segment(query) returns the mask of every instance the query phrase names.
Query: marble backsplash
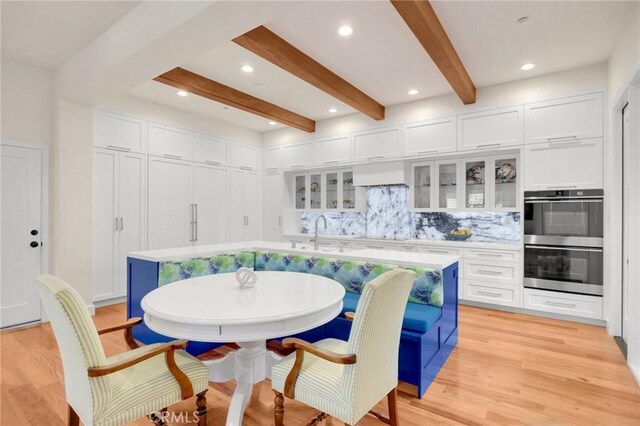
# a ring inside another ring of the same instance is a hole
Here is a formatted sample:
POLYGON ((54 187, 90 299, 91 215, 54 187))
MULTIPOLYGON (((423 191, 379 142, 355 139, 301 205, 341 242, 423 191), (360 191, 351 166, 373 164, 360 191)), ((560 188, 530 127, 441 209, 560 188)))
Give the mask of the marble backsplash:
MULTIPOLYGON (((400 240, 415 238, 426 240, 450 240, 451 231, 464 229, 471 231, 471 236, 465 241, 474 242, 507 243, 520 243, 521 227, 520 212, 413 212, 409 211, 408 186, 388 186, 386 187, 372 187, 367 189, 367 212, 346 212, 324 213, 327 220, 327 230, 320 226, 319 233, 323 235, 337 235, 400 240)), ((301 233, 310 233, 315 232, 315 220, 321 213, 303 212, 301 216, 301 233)))

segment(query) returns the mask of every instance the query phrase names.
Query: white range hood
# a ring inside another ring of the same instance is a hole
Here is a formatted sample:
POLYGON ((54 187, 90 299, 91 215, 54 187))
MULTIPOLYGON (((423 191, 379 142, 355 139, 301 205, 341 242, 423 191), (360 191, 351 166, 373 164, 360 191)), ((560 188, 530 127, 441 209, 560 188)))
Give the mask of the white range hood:
POLYGON ((391 162, 384 162, 355 165, 353 171, 353 186, 363 186, 402 185, 409 185, 410 181, 410 172, 404 161, 395 161, 391 162))

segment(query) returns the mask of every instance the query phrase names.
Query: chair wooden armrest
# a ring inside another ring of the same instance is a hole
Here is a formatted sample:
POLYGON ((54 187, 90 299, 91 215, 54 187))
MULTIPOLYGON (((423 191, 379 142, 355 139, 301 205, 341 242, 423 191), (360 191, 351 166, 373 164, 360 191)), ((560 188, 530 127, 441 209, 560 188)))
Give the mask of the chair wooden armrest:
POLYGON ((127 322, 114 326, 98 330, 98 334, 100 335, 120 330, 124 330, 124 334, 125 340, 128 345, 131 349, 135 349, 139 347, 138 343, 135 340, 132 335, 132 327, 141 323, 142 323, 142 318, 138 317, 131 317, 127 322))
POLYGON ((354 317, 355 313, 353 312, 345 312, 345 319, 352 322, 354 319, 354 317))
POLYGON ((334 352, 321 348, 303 340, 295 338, 287 338, 282 341, 283 348, 294 348, 296 352, 295 360, 294 364, 285 381, 284 395, 291 399, 294 399, 295 391, 295 385, 304 361, 304 351, 330 362, 345 365, 356 364, 356 354, 342 354, 334 352))
POLYGON ((112 364, 101 366, 88 368, 87 372, 89 377, 99 377, 114 373, 125 369, 146 360, 161 354, 165 352, 166 363, 169 370, 180 386, 183 400, 193 396, 193 388, 191 382, 184 372, 179 369, 175 361, 175 350, 184 349, 187 345, 187 340, 176 340, 161 345, 156 348, 140 354, 134 358, 123 360, 112 364))

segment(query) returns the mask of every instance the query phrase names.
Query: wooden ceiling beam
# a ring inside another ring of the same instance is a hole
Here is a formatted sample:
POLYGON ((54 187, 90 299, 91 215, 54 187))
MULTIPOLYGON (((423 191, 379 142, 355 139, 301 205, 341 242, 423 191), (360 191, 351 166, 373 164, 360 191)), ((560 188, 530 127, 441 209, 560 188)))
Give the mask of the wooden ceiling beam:
POLYGON ((426 0, 389 0, 422 45, 464 104, 471 104, 476 102, 476 88, 473 83, 430 3, 426 0))
POLYGON ((311 133, 315 131, 315 121, 303 116, 258 98, 182 68, 177 67, 153 79, 154 80, 199 96, 272 120, 303 131, 311 133))
POLYGON ((385 107, 330 70, 265 27, 260 26, 232 40, 237 44, 321 90, 368 116, 376 120, 384 120, 385 112, 385 107))

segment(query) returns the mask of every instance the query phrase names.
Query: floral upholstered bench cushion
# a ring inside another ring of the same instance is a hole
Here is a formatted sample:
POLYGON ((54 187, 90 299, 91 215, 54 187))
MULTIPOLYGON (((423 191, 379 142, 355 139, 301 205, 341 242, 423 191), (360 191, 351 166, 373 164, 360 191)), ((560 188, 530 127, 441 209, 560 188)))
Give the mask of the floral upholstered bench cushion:
MULTIPOLYGON (((256 251, 255 256, 255 271, 281 271, 309 273, 324 276, 335 280, 342 284, 348 293, 361 294, 365 284, 388 271, 401 266, 390 264, 376 264, 355 260, 348 260, 299 254, 276 252, 266 252, 256 251)), ((440 308, 443 303, 443 287, 441 270, 435 268, 402 266, 402 268, 416 271, 416 278, 408 302, 434 306, 440 308)))
POLYGON ((227 273, 234 272, 243 267, 253 269, 255 260, 254 252, 243 252, 234 254, 223 254, 207 257, 166 261, 160 262, 159 269, 158 287, 163 285, 190 278, 221 273, 227 273))

